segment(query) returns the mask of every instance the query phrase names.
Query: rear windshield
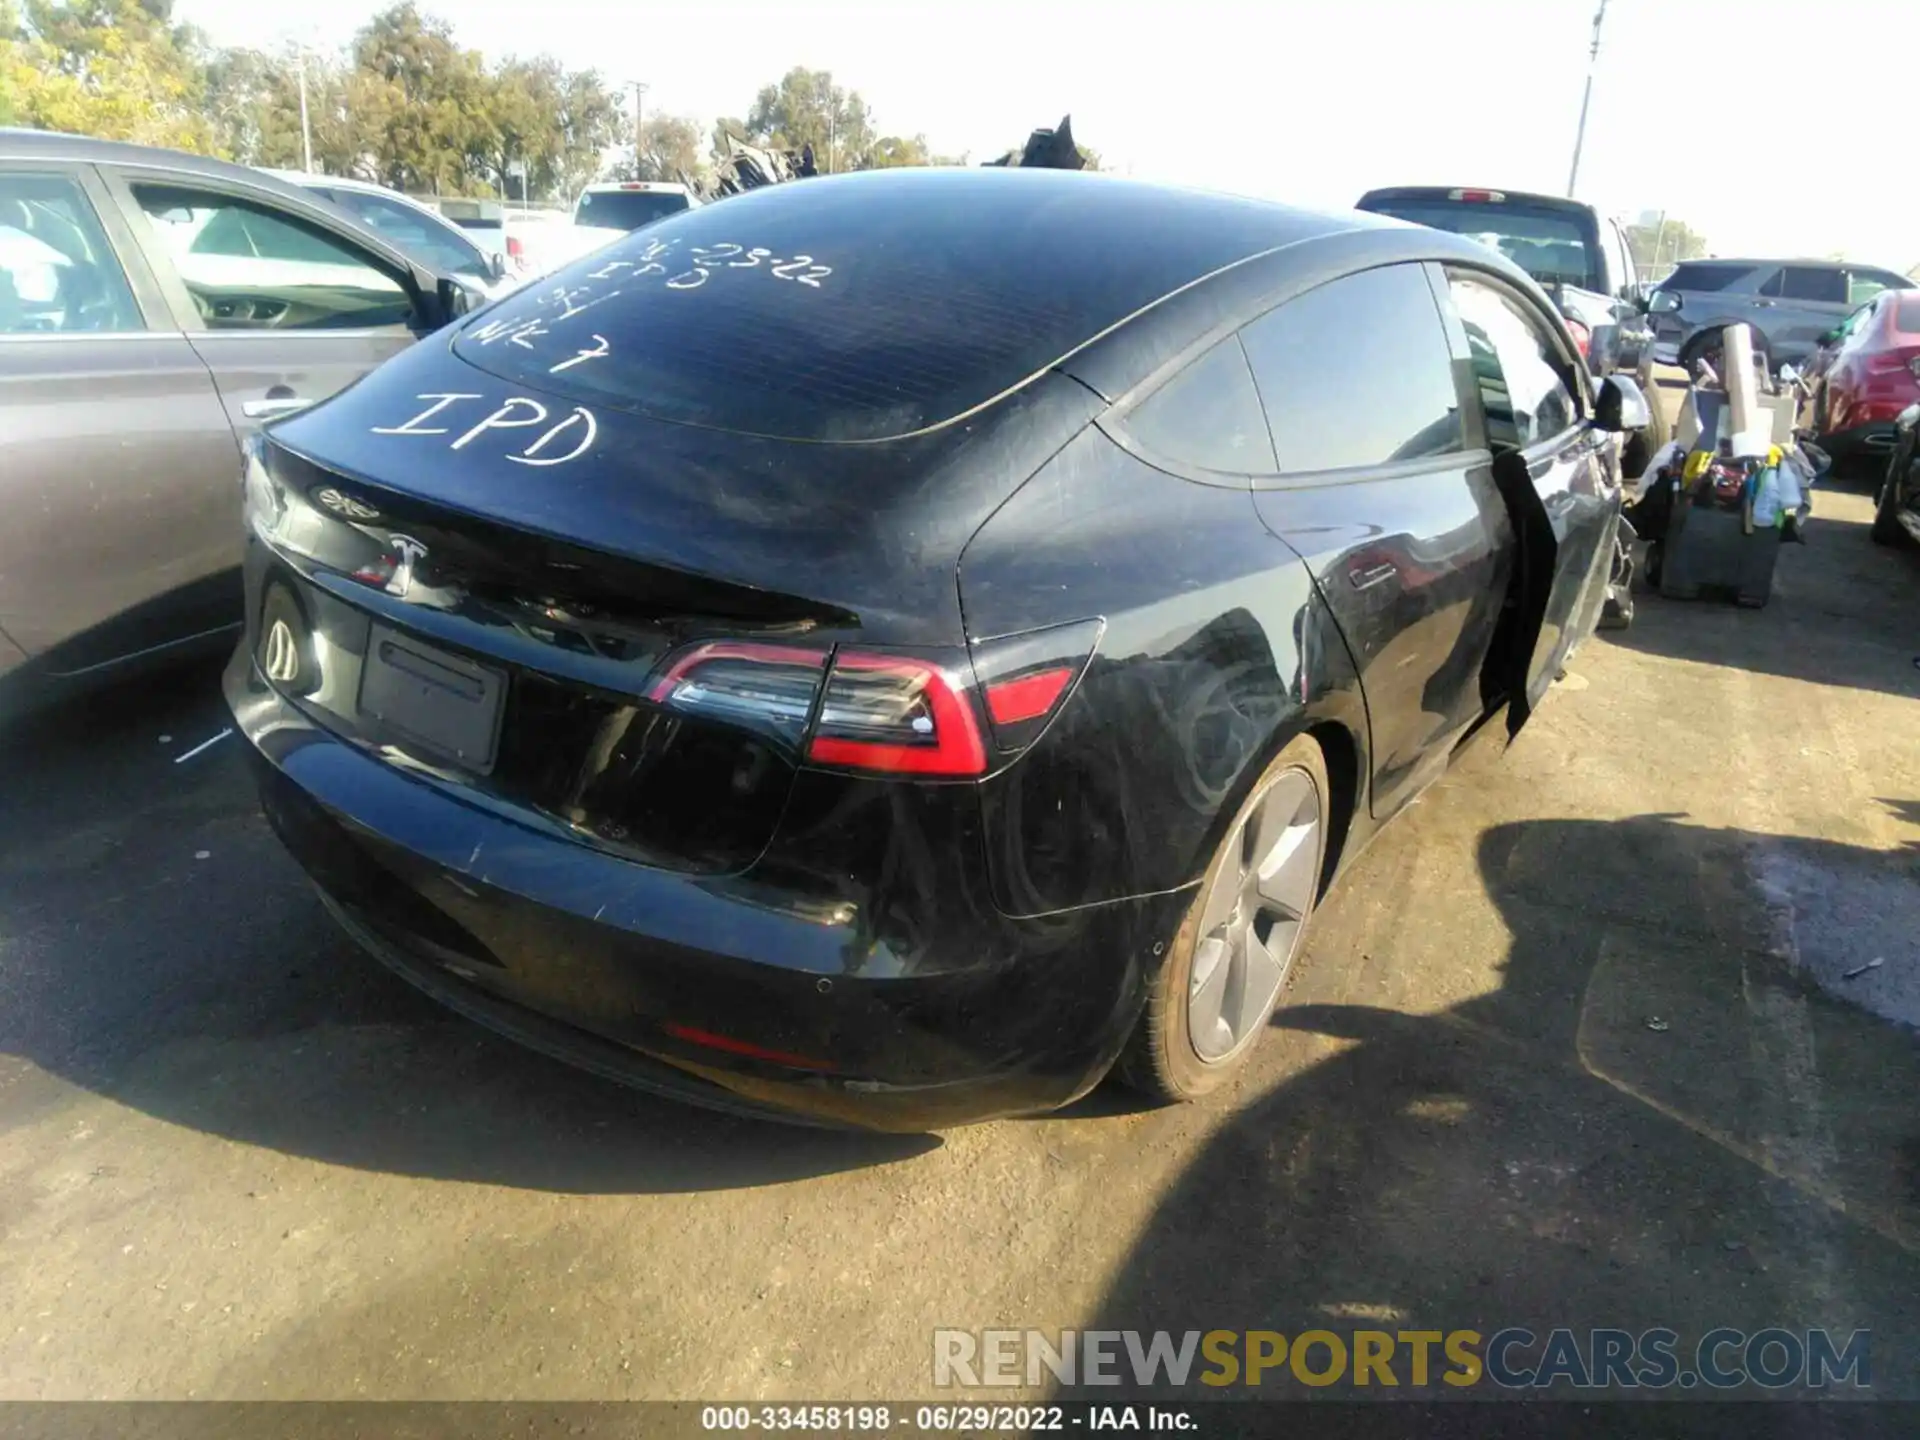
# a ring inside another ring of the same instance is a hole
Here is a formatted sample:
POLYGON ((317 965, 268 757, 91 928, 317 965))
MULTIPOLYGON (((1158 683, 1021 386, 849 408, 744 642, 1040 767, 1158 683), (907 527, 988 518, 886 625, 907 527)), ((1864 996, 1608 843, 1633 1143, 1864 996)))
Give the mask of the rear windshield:
POLYGON ((1584 215, 1555 207, 1519 202, 1455 201, 1439 197, 1381 199, 1366 205, 1369 210, 1418 224, 1467 236, 1501 252, 1544 286, 1561 284, 1599 291, 1605 290, 1597 255, 1592 248, 1584 215))
POLYGON ((946 170, 809 179, 765 188, 690 210, 620 240, 491 306, 467 324, 453 346, 460 358, 499 377, 585 403, 629 409, 659 419, 779 438, 850 441, 895 437, 952 419, 1015 387, 1133 312, 1221 265, 1295 237, 1288 211, 1225 198, 1199 197, 1188 204, 1122 181, 1035 172, 946 170))
POLYGON ((1911 334, 1920 334, 1920 291, 1902 293, 1897 297, 1893 328, 1901 332, 1911 334))
POLYGON ((601 191, 584 193, 579 199, 575 219, 577 224, 632 230, 689 209, 689 200, 685 194, 672 192, 601 191))
POLYGON ((1751 273, 1752 267, 1746 265, 1683 263, 1662 283, 1662 288, 1678 291, 1705 292, 1723 291, 1733 287, 1745 276, 1751 273))

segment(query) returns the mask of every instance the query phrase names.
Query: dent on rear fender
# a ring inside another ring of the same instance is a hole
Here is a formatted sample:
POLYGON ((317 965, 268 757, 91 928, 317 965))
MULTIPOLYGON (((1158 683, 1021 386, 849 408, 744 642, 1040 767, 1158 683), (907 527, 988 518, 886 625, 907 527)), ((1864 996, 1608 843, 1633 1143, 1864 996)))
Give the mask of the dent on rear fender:
POLYGON ((981 786, 994 901, 1012 915, 1036 915, 1182 887, 1198 878, 1233 811, 1281 744, 1319 719, 1331 717, 1365 735, 1350 659, 1322 613, 1300 557, 1259 524, 1248 490, 1199 484, 1154 470, 1090 429, 1033 478, 976 536, 961 559, 962 603, 971 637, 983 639, 1099 615, 1108 625, 1083 681, 1044 735, 1014 763, 981 786))

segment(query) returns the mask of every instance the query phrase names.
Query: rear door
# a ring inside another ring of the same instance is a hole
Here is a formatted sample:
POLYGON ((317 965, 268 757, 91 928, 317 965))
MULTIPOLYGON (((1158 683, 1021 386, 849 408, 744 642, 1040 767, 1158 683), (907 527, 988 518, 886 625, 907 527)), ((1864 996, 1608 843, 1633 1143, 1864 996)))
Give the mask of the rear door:
POLYGON ((1482 681, 1487 701, 1507 700, 1509 732, 1516 734, 1555 679, 1569 654, 1592 630, 1603 604, 1621 498, 1612 438, 1592 429, 1585 374, 1560 325, 1519 290, 1486 272, 1452 267, 1447 275, 1448 327, 1456 358, 1472 373, 1495 474, 1517 536, 1509 599, 1482 681))
POLYGON ((422 325, 418 295, 406 263, 395 254, 379 254, 347 230, 333 228, 320 208, 295 207, 274 193, 211 177, 131 167, 104 169, 181 328, 212 373, 232 424, 241 433, 325 399, 413 342, 422 325))
POLYGON ((1755 322, 1764 333, 1775 362, 1806 357, 1817 348, 1822 335, 1839 325, 1849 313, 1847 275, 1836 266, 1784 265, 1762 285, 1755 303, 1755 322))
POLYGON ((129 230, 91 165, 0 160, 0 514, 0 626, 19 647, 0 655, 0 671, 24 651, 58 673, 83 670, 239 619, 236 443, 207 369, 176 324, 129 230))
POLYGON ((1270 426, 1278 473, 1254 478, 1256 507, 1264 523, 1304 558, 1359 668, 1372 740, 1372 809, 1384 819, 1440 773, 1455 743, 1485 713, 1480 681, 1499 621, 1513 545, 1511 529, 1487 453, 1469 429, 1428 267, 1402 263, 1354 274, 1313 289, 1249 323, 1239 332, 1270 426))

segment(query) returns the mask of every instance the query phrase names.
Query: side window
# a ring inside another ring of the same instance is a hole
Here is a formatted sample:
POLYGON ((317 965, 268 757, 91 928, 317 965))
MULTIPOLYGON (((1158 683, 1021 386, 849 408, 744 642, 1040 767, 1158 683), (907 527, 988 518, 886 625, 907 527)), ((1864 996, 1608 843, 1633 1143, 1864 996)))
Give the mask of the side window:
POLYGON ((402 248, 424 259, 443 272, 484 275, 486 267, 479 250, 455 230, 402 203, 366 193, 343 188, 330 194, 335 203, 402 248))
POLYGON ((1495 286, 1463 275, 1450 276, 1450 291, 1467 337, 1473 370, 1487 417, 1489 443, 1493 449, 1525 448, 1563 433, 1580 421, 1579 405, 1566 363, 1545 326, 1521 301, 1495 286))
POLYGON ((1848 299, 1845 275, 1840 270, 1810 266, 1786 266, 1782 270, 1783 284, 1780 293, 1786 299, 1814 303, 1846 303, 1848 299))
POLYGON ((1443 322, 1421 266, 1402 263, 1332 281, 1274 309, 1242 329, 1241 334, 1268 420, 1281 474, 1374 466, 1462 451, 1461 418, 1443 322))
POLYGON ((1128 433, 1148 450, 1195 468, 1237 474, 1270 473, 1275 465, 1261 404, 1239 340, 1231 335, 1202 354, 1133 409, 1123 422, 1128 433))
POLYGON ((167 185, 134 184, 133 194, 209 329, 269 329, 284 330, 399 327, 411 319, 412 301, 397 277, 369 255, 294 216, 217 193, 167 185))
POLYGON ((1888 289, 1904 288, 1906 283, 1882 272, 1866 270, 1856 270, 1848 273, 1848 301, 1855 305, 1863 304, 1888 289))
POLYGON ((1778 298, 1782 296, 1784 292, 1785 270, 1774 270, 1759 288, 1757 293, 1763 297, 1778 298))
POLYGON ((130 287, 94 210, 77 183, 69 177, 37 173, 0 173, 0 334, 94 333, 134 331, 146 328, 130 287))

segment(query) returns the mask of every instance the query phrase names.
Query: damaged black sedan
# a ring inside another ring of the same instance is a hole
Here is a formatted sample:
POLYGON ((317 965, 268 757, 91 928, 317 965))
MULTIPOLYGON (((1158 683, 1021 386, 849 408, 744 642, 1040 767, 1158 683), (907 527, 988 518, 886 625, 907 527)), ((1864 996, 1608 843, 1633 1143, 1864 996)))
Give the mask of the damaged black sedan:
POLYGON ((662 222, 417 346, 327 404, 277 425, 248 456, 248 631, 225 682, 272 823, 351 935, 416 985, 486 1025, 623 1081, 723 1108, 915 1130, 1068 1103, 1113 1070, 1167 1099, 1201 1095, 1244 1063, 1275 1006, 1319 895, 1368 836, 1434 779, 1470 734, 1518 729, 1600 609, 1618 514, 1617 433, 1642 421, 1631 383, 1592 384, 1550 302, 1521 271, 1472 241, 1369 216, 1333 216, 1074 173, 995 169, 872 173, 770 187, 662 222))

